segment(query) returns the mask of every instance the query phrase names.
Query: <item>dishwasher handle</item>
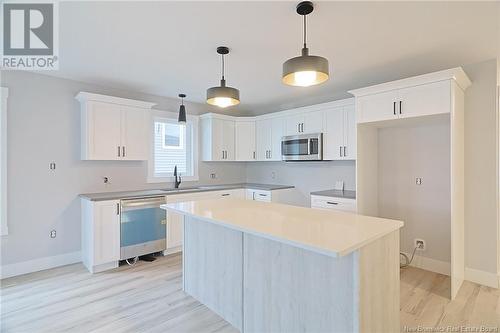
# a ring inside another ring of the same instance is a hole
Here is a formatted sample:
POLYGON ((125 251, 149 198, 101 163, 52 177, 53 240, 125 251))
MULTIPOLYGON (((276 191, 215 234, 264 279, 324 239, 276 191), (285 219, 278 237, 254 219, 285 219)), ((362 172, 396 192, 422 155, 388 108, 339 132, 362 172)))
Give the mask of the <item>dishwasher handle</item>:
POLYGON ((121 208, 122 212, 125 211, 138 209, 153 208, 158 207, 161 205, 166 203, 166 201, 165 196, 158 196, 156 197, 141 198, 129 199, 125 199, 121 200, 121 208))

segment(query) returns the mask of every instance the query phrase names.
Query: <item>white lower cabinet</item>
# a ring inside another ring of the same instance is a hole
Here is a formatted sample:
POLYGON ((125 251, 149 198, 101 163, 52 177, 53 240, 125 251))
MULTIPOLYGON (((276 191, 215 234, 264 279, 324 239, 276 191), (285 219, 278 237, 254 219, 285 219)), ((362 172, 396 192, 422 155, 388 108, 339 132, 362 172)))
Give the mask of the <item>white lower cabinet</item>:
POLYGON ((120 259, 120 200, 94 201, 82 200, 82 261, 89 271, 93 273, 117 267, 120 259))
POLYGON ((315 208, 332 210, 336 210, 356 213, 357 209, 356 204, 356 199, 344 198, 331 197, 323 196, 311 195, 311 208, 315 208))
MULTIPOLYGON (((178 252, 182 250, 183 230, 183 216, 177 213, 167 212, 166 239, 166 249, 163 253, 168 254, 178 252)), ((166 196, 166 202, 170 203, 201 200, 223 198, 234 198, 245 199, 245 189, 229 189, 231 190, 211 191, 181 194, 175 194, 166 196)))
POLYGON ((246 189, 246 199, 249 200, 260 201, 267 202, 271 202, 272 200, 272 191, 262 190, 246 189))

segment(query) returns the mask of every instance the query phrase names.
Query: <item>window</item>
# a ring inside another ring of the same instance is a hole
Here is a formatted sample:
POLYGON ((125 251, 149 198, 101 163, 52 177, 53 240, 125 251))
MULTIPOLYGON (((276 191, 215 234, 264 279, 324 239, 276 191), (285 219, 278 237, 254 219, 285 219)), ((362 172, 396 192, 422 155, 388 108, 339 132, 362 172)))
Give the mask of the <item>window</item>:
POLYGON ((177 172, 182 176, 183 180, 197 180, 197 148, 195 144, 197 135, 197 119, 189 118, 186 124, 179 124, 173 113, 172 118, 163 116, 164 117, 157 116, 153 117, 152 151, 149 163, 149 174, 148 181, 155 182, 170 181, 175 167, 177 165, 177 172))

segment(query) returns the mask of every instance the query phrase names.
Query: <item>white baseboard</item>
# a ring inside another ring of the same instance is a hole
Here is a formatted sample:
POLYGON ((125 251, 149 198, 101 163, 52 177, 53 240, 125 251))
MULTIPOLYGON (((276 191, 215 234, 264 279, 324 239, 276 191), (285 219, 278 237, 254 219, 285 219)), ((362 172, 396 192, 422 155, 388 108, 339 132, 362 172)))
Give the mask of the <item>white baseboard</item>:
MULTIPOLYGON (((413 260, 410 266, 419 268, 437 273, 447 275, 449 276, 451 271, 450 264, 451 263, 421 256, 415 255, 413 260)), ((411 259, 411 253, 404 253, 411 259)))
MULTIPOLYGON (((473 282, 482 285, 494 288, 500 288, 500 275, 480 270, 469 268, 465 268, 464 276, 465 280, 473 282)), ((450 276, 451 269, 450 263, 425 257, 415 255, 411 266, 419 268, 437 273, 446 275, 450 276)), ((407 255, 411 258, 411 254, 405 253, 407 255)))
POLYGON ((48 257, 45 257, 26 261, 13 264, 5 265, 0 266, 0 279, 16 276, 39 271, 57 267, 80 262, 82 261, 81 256, 81 252, 77 251, 79 252, 74 252, 65 254, 48 257))
POLYGON ((472 282, 482 285, 494 288, 499 288, 499 277, 497 274, 475 269, 469 268, 465 268, 465 279, 472 282))

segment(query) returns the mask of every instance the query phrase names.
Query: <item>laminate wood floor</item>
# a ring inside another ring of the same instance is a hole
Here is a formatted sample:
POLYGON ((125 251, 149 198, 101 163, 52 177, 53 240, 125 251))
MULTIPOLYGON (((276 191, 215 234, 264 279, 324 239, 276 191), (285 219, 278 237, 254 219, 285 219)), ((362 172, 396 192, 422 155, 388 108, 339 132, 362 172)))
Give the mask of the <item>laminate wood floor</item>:
MULTIPOLYGON (((152 263, 140 262, 134 267, 123 266, 112 271, 91 275, 81 264, 77 264, 7 279, 1 280, 0 309, 1 332, 70 332, 74 333, 91 332, 238 332, 233 327, 203 305, 182 292, 181 255, 160 258, 152 263)), ((408 332, 417 327, 475 326, 500 327, 500 291, 468 282, 464 284, 456 300, 450 302, 447 298, 449 291, 449 277, 414 268, 407 268, 401 272, 401 329, 408 332)))

